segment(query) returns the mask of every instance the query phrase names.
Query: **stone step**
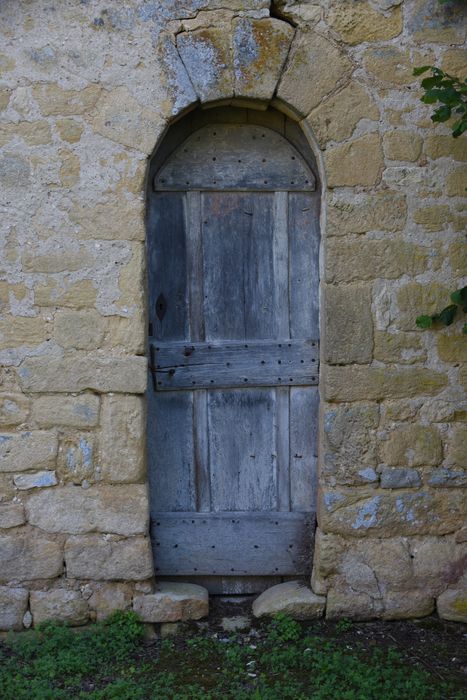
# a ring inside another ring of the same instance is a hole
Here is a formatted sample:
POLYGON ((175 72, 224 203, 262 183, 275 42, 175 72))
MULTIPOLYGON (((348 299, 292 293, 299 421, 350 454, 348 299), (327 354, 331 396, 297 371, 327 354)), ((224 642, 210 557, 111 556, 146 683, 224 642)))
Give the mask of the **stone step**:
POLYGON ((156 585, 155 593, 135 596, 133 600, 133 609, 141 618, 144 622, 157 623, 163 623, 190 620, 197 620, 208 615, 209 609, 209 595, 207 589, 201 586, 194 584, 175 582, 161 582, 156 585))
POLYGON ((279 613, 283 613, 297 620, 309 620, 318 618, 323 615, 326 601, 325 597, 316 595, 302 581, 291 581, 279 584, 269 588, 260 595, 253 603, 253 613, 255 617, 271 617, 279 613))

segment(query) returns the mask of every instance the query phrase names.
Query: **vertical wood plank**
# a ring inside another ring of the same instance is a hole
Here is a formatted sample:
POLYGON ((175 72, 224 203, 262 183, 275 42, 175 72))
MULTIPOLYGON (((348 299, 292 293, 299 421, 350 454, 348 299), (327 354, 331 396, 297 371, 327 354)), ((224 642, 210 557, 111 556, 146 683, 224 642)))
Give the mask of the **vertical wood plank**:
POLYGON ((191 341, 197 341, 204 340, 205 336, 204 327, 204 297, 203 251, 201 217, 201 193, 197 191, 188 191, 186 195, 186 237, 189 307, 191 341))
POLYGON ((271 337, 289 338, 290 311, 289 288, 289 258, 288 213, 288 192, 274 192, 273 247, 274 293, 274 306, 273 311, 276 329, 271 329, 271 337))
POLYGON ((303 511, 307 512, 315 509, 316 497, 317 469, 317 437, 319 396, 318 387, 290 387, 290 473, 291 495, 291 509, 297 511, 303 511))
POLYGON ((208 392, 205 390, 200 390, 193 393, 193 416, 195 479, 196 487, 196 510, 200 512, 209 512, 211 509, 211 493, 209 451, 208 426, 208 414, 207 410, 208 392))
POLYGON ((295 338, 299 337, 318 338, 319 334, 319 301, 318 297, 319 287, 319 201, 317 193, 297 192, 290 192, 289 197, 290 284, 290 315, 291 337, 295 338))
POLYGON ((276 464, 277 474, 277 509, 280 511, 286 511, 290 510, 290 465, 289 442, 289 401, 290 387, 275 388, 276 396, 276 448, 277 460, 276 464))

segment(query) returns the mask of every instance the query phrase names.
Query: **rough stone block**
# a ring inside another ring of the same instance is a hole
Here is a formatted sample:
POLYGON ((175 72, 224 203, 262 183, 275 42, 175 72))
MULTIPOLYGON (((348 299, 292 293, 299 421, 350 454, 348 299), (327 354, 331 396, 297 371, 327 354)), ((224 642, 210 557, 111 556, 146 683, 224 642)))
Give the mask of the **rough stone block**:
POLYGON ((326 598, 314 594, 309 588, 299 581, 290 581, 273 586, 262 593, 253 603, 253 613, 256 618, 267 617, 272 617, 280 613, 285 614, 297 620, 308 620, 322 617, 326 602, 326 598))
POLYGON ((319 104, 310 114, 307 119, 320 145, 325 146, 328 141, 342 141, 352 135, 360 119, 379 120, 379 109, 365 89, 359 84, 353 81, 337 93, 319 104))
POLYGON ((434 427, 429 427, 415 424, 398 427, 389 433, 386 440, 382 441, 380 449, 382 461, 391 466, 414 466, 437 465, 442 461, 443 453, 441 439, 438 430, 434 427))
POLYGON ((103 583, 94 585, 94 589, 89 599, 89 605, 94 612, 98 621, 106 618, 114 612, 118 610, 127 610, 131 607, 132 593, 130 585, 123 583, 103 583))
POLYGON ((406 195, 391 191, 387 191, 373 195, 352 194, 352 199, 342 199, 334 197, 331 201, 327 214, 327 234, 331 236, 342 236, 352 233, 359 234, 378 230, 395 232, 404 229, 407 217, 406 195))
POLYGON ((262 100, 270 100, 273 95, 289 50, 290 45, 294 32, 292 27, 284 22, 273 18, 266 18, 258 20, 253 20, 249 18, 239 18, 234 20, 232 37, 233 45, 233 62, 235 82, 234 93, 238 96, 262 100))
POLYGON ((230 27, 225 26, 211 27, 189 32, 183 32, 177 35, 176 40, 178 51, 188 73, 192 84, 201 102, 220 100, 233 97, 234 91, 234 76, 231 64, 230 27))
POLYGON ((381 472, 381 488, 388 488, 392 489, 399 488, 415 488, 421 486, 421 480, 419 472, 415 469, 401 468, 383 468, 381 472))
POLYGON ((416 210, 413 215, 413 220, 417 223, 421 225, 427 230, 432 232, 441 231, 447 228, 447 227, 453 218, 450 209, 447 205, 434 205, 432 206, 424 207, 416 210))
POLYGON ((40 83, 33 86, 32 92, 41 112, 45 116, 64 116, 84 114, 90 111, 95 105, 102 90, 100 86, 96 84, 92 84, 81 90, 66 90, 54 83, 40 83))
POLYGON ((467 425, 457 425, 452 430, 447 445, 445 465, 452 467, 467 467, 467 425))
POLYGON ((19 347, 32 347, 42 344, 47 338, 47 325, 44 319, 40 317, 21 317, 5 316, 0 322, 0 350, 19 347))
POLYGON ((104 398, 102 410, 102 429, 100 441, 100 457, 101 473, 104 480, 111 482, 138 482, 144 478, 145 470, 145 446, 144 435, 146 423, 145 418, 145 411, 143 399, 137 396, 128 396, 114 395, 104 398))
POLYGON ((437 345, 438 357, 443 361, 452 363, 467 362, 467 345, 465 337, 461 335, 447 335, 444 332, 437 337, 437 345))
POLYGON ((12 532, 0 534, 0 581, 42 579, 51 579, 60 575, 63 570, 63 546, 60 542, 51 538, 45 534, 33 529, 25 528, 12 532))
POLYGON ((12 588, 0 586, 0 630, 3 631, 13 630, 17 631, 23 629, 23 617, 26 612, 28 605, 28 600, 29 594, 27 590, 23 588, 12 588))
POLYGON ((133 610, 146 622, 175 622, 181 620, 196 620, 207 616, 209 611, 209 599, 208 590, 196 584, 160 582, 156 587, 156 591, 152 594, 139 596, 135 595, 133 601, 133 610))
MULTIPOLYGON (((96 201, 90 206, 88 201, 81 199, 74 201, 69 212, 69 219, 78 227, 77 238, 82 239, 127 240, 144 240, 145 236, 144 215, 144 204, 139 197, 125 197, 108 195, 104 202, 96 201)), ((144 186, 141 181, 141 191, 144 186)))
POLYGON ((380 331, 376 331, 374 339, 374 359, 387 363, 410 364, 426 361, 426 352, 422 344, 422 340, 419 334, 397 333, 387 333, 380 331))
POLYGON ((426 269, 430 250, 426 247, 395 239, 387 240, 370 240, 362 238, 350 241, 343 241, 337 238, 331 238, 328 244, 326 263, 326 278, 328 282, 336 283, 341 282, 349 282, 357 280, 369 280, 377 278, 394 279, 406 274, 413 275, 421 273, 426 269))
POLYGON ((450 9, 448 21, 446 14, 446 9, 435 0, 412 0, 407 7, 406 22, 406 27, 413 41, 424 44, 429 42, 439 44, 449 44, 462 43, 464 39, 464 24, 465 16, 463 7, 455 4, 450 9))
POLYGON ((447 385, 447 377, 441 373, 426 369, 412 368, 396 369, 353 366, 345 367, 330 367, 323 368, 324 398, 329 401, 343 402, 350 401, 380 400, 395 398, 408 398, 416 396, 436 395, 447 385))
POLYGON ((425 617, 433 613, 435 606, 435 602, 434 597, 429 595, 423 589, 415 591, 394 592, 390 592, 385 595, 383 600, 384 604, 384 609, 381 615, 382 619, 387 620, 395 620, 417 618, 425 617))
POLYGON ((149 539, 144 537, 134 537, 119 540, 100 535, 73 536, 68 538, 65 545, 65 557, 67 576, 71 578, 96 580, 94 581, 116 580, 131 581, 149 579, 153 574, 152 556, 149 539))
POLYGON ((58 311, 55 317, 54 324, 54 336, 58 344, 67 349, 92 350, 100 347, 103 339, 106 328, 106 318, 102 316, 95 310, 86 310, 78 311, 68 310, 58 311))
POLYGON ((429 135, 425 140, 424 147, 424 151, 426 155, 433 159, 448 157, 460 161, 467 161, 467 146, 464 139, 454 138, 450 135, 429 135))
POLYGON ((99 532, 114 533, 128 536, 146 533, 148 525, 148 498, 146 485, 106 486, 102 485, 83 489, 78 486, 68 486, 40 491, 31 495, 26 504, 27 519, 30 523, 48 532, 74 533, 99 532))
POLYGON ((328 187, 332 188, 342 186, 354 186, 359 185, 368 186, 377 184, 381 178, 384 162, 380 136, 376 133, 370 133, 339 145, 327 149, 325 153, 325 166, 328 187))
POLYGON ((463 522, 463 514, 465 507, 465 496, 458 490, 402 492, 382 491, 366 497, 363 493, 347 489, 347 492, 326 490, 322 495, 319 504, 319 526, 328 532, 333 532, 348 537, 363 537, 372 536, 391 537, 395 535, 405 535, 428 534, 439 535, 451 533, 458 529, 463 522))
POLYGON ((338 620, 344 618, 359 621, 369 620, 379 616, 383 609, 382 603, 367 594, 357 594, 352 589, 342 590, 333 587, 328 591, 326 601, 326 619, 331 620, 338 620))
MULTIPOLYGON (((463 240, 459 240, 449 246, 448 255, 451 266, 452 274, 454 277, 461 278, 464 276, 467 269, 467 247, 464 238, 463 240)), ((466 172, 466 178, 464 178, 464 185, 467 180, 467 170, 466 172)))
POLYGON ((455 169, 448 173, 445 184, 445 191, 448 196, 458 196, 460 197, 465 196, 465 184, 467 176, 467 166, 463 166, 463 167, 455 169))
POLYGON ((320 35, 303 32, 294 40, 286 68, 282 75, 277 92, 277 97, 288 105, 295 111, 303 116, 307 116, 313 108, 320 104, 323 98, 334 90, 342 80, 349 76, 352 69, 351 63, 347 56, 336 46, 320 35))
POLYGON ((408 49, 400 49, 395 46, 379 46, 369 48, 365 51, 363 59, 365 69, 369 74, 374 76, 383 83, 391 85, 401 86, 410 84, 417 80, 413 75, 413 63, 408 49))
POLYGON ((91 353, 77 352, 61 358, 43 356, 27 358, 21 365, 19 371, 20 381, 23 389, 33 393, 40 392, 77 392, 89 389, 99 392, 145 393, 147 378, 147 358, 139 356, 101 355, 91 353))
POLYGON ((326 286, 324 291, 325 329, 323 348, 325 361, 332 364, 368 363, 372 361, 373 349, 373 321, 371 309, 371 295, 370 288, 365 285, 342 285, 340 286, 326 286))
POLYGON ((84 484, 84 480, 94 481, 96 477, 97 456, 96 441, 92 433, 84 432, 82 433, 73 433, 62 438, 61 437, 57 462, 57 466, 61 479, 77 484, 84 484))
POLYGON ((391 160, 412 162, 417 160, 421 153, 423 141, 421 137, 414 131, 403 131, 399 129, 395 129, 384 134, 383 141, 383 145, 384 153, 387 159, 391 160))
POLYGON ((397 318, 397 325, 399 329, 411 331, 416 330, 416 317, 424 313, 430 315, 435 313, 446 306, 449 302, 450 289, 436 282, 431 282, 428 284, 423 284, 412 282, 401 287, 397 293, 397 300, 399 311, 397 318))
POLYGON ((45 121, 20 122, 16 123, 4 124, 0 125, 0 146, 7 145, 10 141, 14 141, 18 138, 22 140, 29 146, 42 145, 51 143, 52 139, 50 125, 45 121))
POLYGON ((165 127, 165 119, 160 115, 139 104, 131 94, 127 88, 122 86, 103 94, 96 106, 96 116, 91 124, 95 131, 115 142, 138 150, 146 154, 150 154, 165 127))
POLYGON ((89 279, 82 280, 74 283, 61 285, 54 279, 49 279, 44 283, 39 283, 35 288, 35 304, 39 306, 55 306, 76 308, 91 307, 96 303, 97 295, 96 283, 89 279))
MULTIPOLYGON (((467 78, 467 53, 466 49, 460 48, 453 48, 447 50, 443 53, 441 65, 443 70, 452 75, 461 78, 467 78)), ((449 140, 452 137, 448 136, 449 140)))
POLYGON ((373 7, 367 2, 360 2, 356 3, 351 0, 341 0, 336 3, 332 3, 326 17, 329 24, 340 36, 345 43, 353 45, 369 41, 380 41, 390 39, 399 35, 402 30, 402 10, 400 6, 394 7, 384 14, 373 7))
POLYGON ((21 257, 23 272, 50 273, 67 272, 81 270, 84 268, 92 267, 93 259, 87 249, 83 246, 66 247, 64 244, 58 248, 54 240, 50 245, 48 251, 45 246, 40 245, 36 246, 31 249, 27 248, 23 253, 21 257))
POLYGON ((48 470, 38 472, 15 475, 13 479, 16 488, 20 490, 28 490, 34 488, 42 488, 54 486, 58 483, 55 471, 46 471, 48 470))
POLYGON ((448 487, 465 488, 467 485, 467 473, 465 470, 455 469, 439 468, 431 471, 427 483, 433 487, 448 487))
POLYGON ((89 609, 88 604, 81 596, 78 592, 62 589, 44 591, 31 591, 30 598, 30 606, 34 624, 36 626, 41 623, 48 620, 60 621, 70 626, 78 626, 86 624, 89 618, 89 609))
POLYGON ((0 504, 0 528, 6 529, 24 524, 25 520, 24 507, 22 503, 11 502, 13 503, 6 503, 0 504))
POLYGON ((45 468, 54 466, 56 458, 58 446, 57 435, 51 431, 37 431, 18 433, 3 433, 0 437, 0 472, 14 472, 45 468))
POLYGON ((56 124, 57 130, 59 135, 62 140, 68 143, 77 143, 80 139, 84 129, 83 125, 79 122, 72 118, 64 118, 62 119, 57 119, 56 124))
POLYGON ((97 425, 99 417, 99 409, 100 401, 99 397, 92 394, 84 394, 80 396, 66 396, 58 395, 40 396, 34 399, 32 407, 32 419, 40 428, 48 428, 58 426, 77 428, 90 428, 97 425))
POLYGON ((19 425, 25 421, 29 414, 29 406, 30 402, 29 398, 18 393, 3 393, 0 397, 0 427, 4 428, 19 425))
POLYGON ((447 590, 439 596, 436 602, 438 614, 441 618, 458 622, 467 623, 467 596, 465 584, 462 588, 452 588, 447 590))

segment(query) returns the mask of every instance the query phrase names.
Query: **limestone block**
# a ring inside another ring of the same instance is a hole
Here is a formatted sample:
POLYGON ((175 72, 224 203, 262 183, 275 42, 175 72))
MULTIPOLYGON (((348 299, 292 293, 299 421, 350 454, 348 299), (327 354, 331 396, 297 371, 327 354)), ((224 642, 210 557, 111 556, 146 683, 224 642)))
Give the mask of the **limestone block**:
POLYGON ((23 389, 32 392, 77 392, 89 389, 99 392, 145 393, 147 377, 147 358, 139 356, 100 355, 92 353, 77 352, 61 358, 42 356, 28 358, 23 361, 19 370, 20 382, 23 389))
POLYGON ((4 316, 0 323, 0 350, 8 348, 25 347, 33 347, 40 344, 46 340, 48 335, 46 321, 40 317, 26 317, 4 316))
POLYGON ((409 398, 415 396, 436 395, 447 385, 447 377, 441 373, 426 369, 412 368, 397 369, 381 368, 371 368, 355 366, 347 367, 327 367, 323 369, 324 399, 339 402, 351 401, 380 400, 394 398, 409 398))
POLYGON ((311 32, 301 32, 294 40, 286 68, 282 75, 277 92, 277 97, 291 107, 296 113, 305 116, 339 85, 339 83, 349 76, 352 69, 352 65, 349 59, 339 48, 317 33, 311 32))
POLYGON ((58 483, 55 471, 50 471, 46 470, 33 473, 28 473, 15 475, 13 479, 16 488, 20 490, 27 490, 35 488, 42 488, 54 486, 58 483))
POLYGON ((384 609, 380 617, 385 620, 393 620, 417 618, 428 616, 433 613, 435 606, 434 598, 421 588, 422 590, 398 592, 388 592, 384 597, 384 609))
POLYGON ((61 165, 59 173, 61 186, 67 188, 71 188, 79 182, 81 169, 79 157, 74 153, 68 149, 60 149, 59 154, 61 161, 61 165))
POLYGON ((143 399, 137 396, 112 395, 104 398, 102 410, 102 429, 100 441, 100 466, 103 479, 110 482, 135 482, 143 480, 145 475, 145 445, 144 436, 146 423, 143 399))
POLYGON ((377 240, 360 238, 358 240, 344 241, 334 237, 329 240, 326 261, 326 279, 330 282, 350 282, 356 280, 371 280, 376 278, 395 279, 405 274, 414 275, 425 271, 428 264, 429 248, 400 240, 396 239, 377 240))
POLYGON ((395 7, 384 14, 375 9, 367 2, 355 2, 351 0, 339 0, 339 2, 332 3, 326 17, 328 23, 340 36, 344 42, 353 45, 369 41, 387 40, 398 36, 402 30, 402 11, 400 6, 395 7))
POLYGON ((387 438, 381 441, 380 446, 381 460, 386 464, 394 466, 407 466, 411 467, 431 465, 436 466, 442 461, 443 454, 441 438, 437 428, 425 426, 418 424, 410 424, 399 427, 388 433, 387 438))
POLYGON ((423 141, 421 137, 414 131, 403 131, 399 129, 395 129, 384 134, 383 141, 383 145, 384 153, 387 159, 391 160, 412 162, 417 160, 421 153, 423 141))
POLYGON ((373 321, 371 309, 371 292, 368 285, 351 285, 330 286, 326 285, 324 289, 325 331, 323 346, 324 361, 333 364, 366 363, 371 362, 373 353, 373 321))
POLYGON ((65 545, 65 557, 67 576, 72 578, 83 579, 89 579, 97 581, 114 580, 132 581, 137 580, 145 580, 153 576, 153 568, 152 557, 149 539, 142 537, 132 537, 127 539, 115 540, 106 536, 96 535, 73 536, 68 538, 65 545))
POLYGON ((384 608, 381 602, 367 594, 356 594, 352 589, 344 590, 333 587, 328 591, 326 601, 326 620, 338 620, 344 618, 359 621, 369 620, 379 616, 384 608))
POLYGON ((349 201, 335 198, 331 200, 327 217, 327 234, 333 236, 342 236, 351 233, 359 234, 377 230, 388 231, 398 231, 404 228, 407 217, 407 207, 405 195, 391 191, 387 191, 374 195, 354 195, 349 201))
POLYGON ((37 431, 18 433, 3 433, 0 437, 0 472, 14 472, 45 468, 53 466, 56 458, 58 446, 56 433, 49 431, 37 431))
POLYGON ((147 532, 148 523, 147 485, 103 486, 91 486, 85 490, 78 486, 66 486, 52 490, 48 489, 32 494, 26 504, 27 519, 32 524, 48 532, 58 532, 78 534, 94 531, 119 534, 128 536, 147 532))
POLYGON ((449 584, 456 588, 460 586, 462 577, 465 570, 465 548, 461 543, 456 543, 454 537, 418 537, 411 541, 413 576, 416 587, 431 591, 435 595, 439 595, 449 584))
POLYGON ((363 61, 365 70, 383 83, 398 86, 409 85, 418 79, 413 76, 413 65, 409 51, 400 49, 395 46, 380 46, 367 49, 364 54, 363 61))
POLYGON ((423 44, 430 42, 441 44, 449 44, 462 43, 464 39, 465 15, 462 5, 454 4, 449 7, 449 14, 447 19, 446 8, 435 0, 413 0, 409 3, 406 21, 406 27, 413 41, 423 44))
POLYGON ((266 18, 258 20, 254 20, 247 18, 239 18, 233 21, 233 61, 235 81, 234 91, 237 96, 269 101, 273 95, 289 50, 294 33, 293 29, 289 24, 274 18, 266 18))
POLYGON ((24 524, 25 521, 24 506, 20 503, 13 502, 9 503, 0 504, 0 528, 6 529, 24 524))
POLYGON ((448 196, 458 196, 460 197, 465 196, 465 184, 467 180, 467 167, 463 166, 449 172, 446 178, 445 191, 448 196))
POLYGON ((132 595, 131 586, 124 583, 103 583, 95 585, 92 594, 89 599, 89 604, 91 608, 95 613, 98 621, 106 618, 114 612, 118 610, 128 610, 131 605, 132 595))
MULTIPOLYGON (((77 237, 81 239, 125 240, 144 240, 145 236, 144 215, 144 203, 139 197, 124 197, 116 195, 107 195, 105 201, 93 202, 91 207, 84 199, 74 200, 69 212, 69 218, 78 228, 77 237)), ((141 191, 144 186, 141 182, 141 191)))
POLYGON ((122 86, 103 94, 96 105, 95 111, 96 115, 92 122, 92 128, 98 133, 116 142, 147 154, 151 153, 166 124, 164 117, 140 105, 126 88, 122 86))
POLYGON ((441 68, 446 72, 461 79, 467 78, 467 53, 466 49, 456 48, 445 50, 442 57, 441 68))
POLYGON ((35 288, 35 304, 39 306, 55 306, 76 308, 91 307, 96 303, 97 291, 95 283, 91 280, 84 280, 73 283, 67 283, 67 287, 59 286, 56 280, 50 279, 45 283, 40 283, 35 288))
POLYGON ((426 352, 422 344, 422 340, 419 334, 415 333, 388 333, 377 330, 374 337, 374 359, 387 363, 410 364, 426 361, 426 352))
POLYGON ((32 248, 26 248, 22 256, 22 263, 23 271, 28 272, 49 273, 77 271, 92 266, 93 260, 89 252, 82 246, 72 248, 62 247, 57 248, 56 242, 52 248, 46 252, 40 247, 32 248))
POLYGON ((392 489, 399 488, 413 488, 421 486, 421 480, 419 472, 417 470, 408 468, 388 468, 386 467, 381 470, 381 488, 388 488, 392 489))
POLYGON ((26 612, 28 605, 28 599, 29 595, 27 590, 23 588, 12 588, 0 586, 0 630, 3 631, 13 630, 17 631, 23 629, 23 617, 26 612))
POLYGON ((112 347, 114 350, 121 349, 127 352, 141 355, 146 352, 146 329, 144 309, 140 307, 129 317, 115 316, 107 317, 107 330, 104 342, 105 346, 112 347))
POLYGON ((77 143, 80 139, 84 129, 83 124, 71 118, 56 119, 56 128, 61 139, 69 143, 77 143))
POLYGON ((322 475, 329 485, 341 484, 356 485, 377 482, 378 478, 375 469, 377 464, 376 447, 376 431, 379 419, 379 408, 377 404, 363 403, 355 405, 351 404, 340 406, 325 405, 323 417, 324 437, 324 450, 322 470, 322 475))
MULTIPOLYGON (((164 113, 172 116, 176 116, 183 112, 187 107, 196 103, 198 99, 185 67, 182 61, 175 45, 175 38, 167 25, 167 31, 162 31, 159 36, 156 51, 156 58, 161 70, 161 79, 165 89, 164 99, 161 101, 164 107, 164 113)), ((216 12, 216 20, 218 15, 216 12)))
POLYGON ((454 490, 403 492, 384 491, 358 501, 353 501, 359 494, 348 489, 347 492, 326 490, 320 501, 318 519, 322 528, 328 532, 332 532, 349 537, 365 537, 369 536, 391 537, 395 535, 406 536, 420 534, 442 535, 453 532, 463 523, 465 506, 465 496, 459 491, 454 490))
MULTIPOLYGON (((461 278, 464 276, 467 269, 467 245, 465 244, 465 240, 459 240, 449 246, 448 255, 451 266, 453 276, 461 278)), ((464 180, 464 185, 465 183, 467 180, 464 180)))
POLYGON ((353 81, 334 95, 319 104, 309 115, 306 120, 309 124, 320 145, 325 146, 328 141, 342 141, 351 136, 359 121, 363 119, 378 120, 380 114, 378 108, 366 90, 358 83, 353 81))
POLYGON ((47 121, 21 121, 17 123, 5 124, 0 125, 0 146, 4 146, 11 141, 16 141, 18 138, 22 140, 29 146, 42 145, 51 143, 52 137, 50 126, 47 121))
POLYGON ((416 330, 415 320, 421 314, 426 314, 430 315, 438 312, 448 304, 451 290, 438 282, 431 282, 427 284, 423 284, 412 282, 399 288, 397 295, 397 301, 399 309, 397 316, 397 325, 399 329, 411 331, 416 330))
POLYGON ((446 335, 445 333, 441 333, 437 338, 437 346, 438 356, 442 361, 454 363, 467 362, 467 346, 466 339, 460 335, 446 335))
POLYGON ((432 205, 434 206, 423 207, 415 211, 413 215, 413 220, 417 223, 423 226, 426 230, 434 232, 437 231, 441 231, 446 228, 453 219, 450 209, 447 205, 432 205))
POLYGON ((463 161, 467 161, 467 145, 465 144, 465 140, 458 138, 454 139, 451 135, 430 135, 425 140, 424 147, 424 151, 427 156, 433 159, 436 159, 444 157, 449 157, 455 160, 463 161))
POLYGON ((60 542, 37 530, 26 528, 22 528, 13 532, 0 534, 0 580, 4 581, 40 579, 51 579, 61 575, 63 568, 63 546, 60 542))
POLYGON ((18 393, 3 393, 0 397, 0 427, 4 428, 19 425, 27 419, 29 412, 29 407, 30 401, 28 397, 18 393))
POLYGON ((99 417, 99 409, 100 401, 99 397, 93 394, 88 393, 77 396, 52 395, 40 396, 34 399, 32 406, 31 418, 40 428, 48 428, 56 426, 60 426, 76 428, 90 428, 97 425, 99 417))
POLYGON ((370 133, 339 145, 333 146, 325 151, 325 166, 328 187, 350 186, 361 185, 368 186, 377 184, 380 180, 384 164, 380 135, 376 133, 370 133))
MULTIPOLYGON (((405 399, 392 401, 385 401, 381 406, 382 410, 381 415, 382 419, 381 423, 381 427, 386 427, 387 424, 396 421, 405 421, 409 422, 416 416, 421 405, 425 403, 429 403, 430 399, 421 399, 415 398, 409 400, 405 399)), ((438 402, 438 399, 433 400, 438 402)))
POLYGON ((209 609, 209 600, 208 591, 201 586, 193 584, 162 582, 157 584, 155 593, 147 595, 135 595, 133 601, 133 609, 141 618, 145 622, 175 622, 181 620, 197 620, 208 615, 209 609))
POLYGON ((57 465, 61 478, 67 481, 71 481, 75 484, 83 484, 84 480, 94 480, 97 455, 96 442, 94 435, 91 433, 84 432, 80 433, 72 433, 61 438, 58 455, 57 465))
POLYGON ((13 189, 17 192, 22 189, 30 188, 31 168, 31 162, 26 158, 22 156, 9 153, 5 153, 0 159, 0 184, 7 189, 13 189))
POLYGON ((467 467, 467 425, 458 425, 453 428, 450 435, 447 446, 446 461, 446 465, 453 467, 467 467))
POLYGON ((436 602, 437 610, 439 616, 444 619, 465 623, 467 622, 467 599, 466 586, 464 582, 463 588, 450 588, 440 595, 436 602))
POLYGON ((0 111, 1 111, 5 110, 8 106, 10 100, 11 94, 11 89, 7 88, 1 88, 0 91, 0 111))
POLYGON ((297 620, 307 620, 319 618, 323 615, 326 602, 326 598, 315 595, 302 581, 290 581, 273 586, 262 593, 253 603, 253 613, 255 617, 272 617, 280 613, 285 614, 297 620))
POLYGON ((67 349, 90 350, 100 347, 103 339, 106 327, 106 318, 100 315, 97 311, 89 309, 78 311, 68 310, 58 311, 54 320, 54 335, 58 344, 67 349))
POLYGON ((0 504, 11 500, 17 495, 16 490, 13 483, 13 475, 10 473, 0 473, 0 504))
POLYGON ((463 488, 467 486, 467 473, 465 470, 455 469, 450 469, 442 467, 431 471, 427 483, 433 487, 458 487, 463 488))
POLYGON ((234 76, 231 64, 230 27, 226 25, 216 27, 212 26, 189 32, 183 32, 177 35, 176 40, 177 49, 187 71, 194 89, 202 103, 222 99, 231 98, 234 93, 234 76))
POLYGON ((90 111, 95 105, 103 88, 93 83, 82 90, 64 90, 58 84, 52 83, 39 83, 33 86, 33 95, 43 116, 64 116, 84 114, 90 111))
POLYGON ((88 604, 81 596, 78 592, 64 589, 57 589, 45 591, 31 591, 30 598, 30 604, 34 625, 36 626, 41 623, 48 620, 60 621, 70 626, 78 626, 86 624, 89 618, 89 611, 88 604))

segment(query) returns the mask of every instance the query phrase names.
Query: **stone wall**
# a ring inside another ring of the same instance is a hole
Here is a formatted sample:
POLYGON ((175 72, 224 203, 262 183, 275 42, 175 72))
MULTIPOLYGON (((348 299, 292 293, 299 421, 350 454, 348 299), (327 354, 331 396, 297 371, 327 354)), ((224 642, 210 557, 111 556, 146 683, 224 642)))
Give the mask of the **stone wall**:
POLYGON ((0 9, 0 174, 1 196, 0 311, 0 629, 19 629, 52 616, 78 625, 117 608, 142 607, 141 598, 153 590, 144 453, 145 329, 144 180, 148 157, 173 118, 198 105, 274 106, 299 120, 321 163, 323 184, 322 337, 319 525, 312 581, 315 592, 327 596, 326 616, 398 618, 428 614, 435 609, 448 620, 466 618, 466 603, 461 588, 467 529, 463 527, 466 418, 466 345, 459 322, 442 332, 417 331, 414 317, 443 307, 466 269, 463 204, 466 150, 464 137, 453 141, 447 125, 432 125, 411 66, 434 62, 455 74, 464 70, 462 3, 437 4, 436 0, 281 0, 271 8, 268 0, 128 0, 124 3, 96 0, 3 0, 0 9))

